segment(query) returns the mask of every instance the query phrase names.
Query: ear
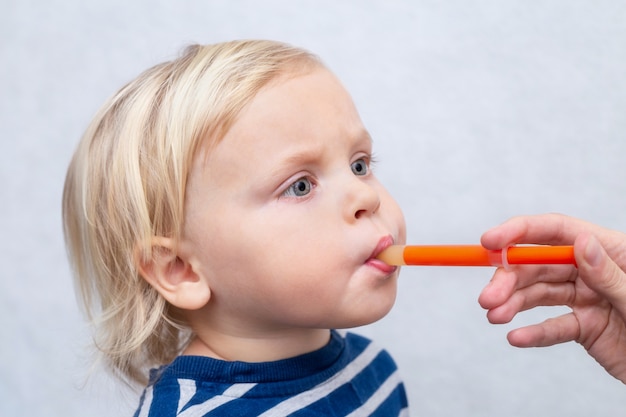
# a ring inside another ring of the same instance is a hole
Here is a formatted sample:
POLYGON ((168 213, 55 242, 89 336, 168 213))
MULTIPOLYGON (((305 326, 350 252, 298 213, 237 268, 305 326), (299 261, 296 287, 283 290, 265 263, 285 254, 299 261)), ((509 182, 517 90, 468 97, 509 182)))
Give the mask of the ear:
POLYGON ((195 264, 188 258, 178 253, 173 240, 165 237, 153 237, 150 243, 152 256, 146 259, 137 249, 135 258, 140 275, 172 305, 184 310, 197 310, 208 303, 211 293, 208 282, 199 272, 195 264))

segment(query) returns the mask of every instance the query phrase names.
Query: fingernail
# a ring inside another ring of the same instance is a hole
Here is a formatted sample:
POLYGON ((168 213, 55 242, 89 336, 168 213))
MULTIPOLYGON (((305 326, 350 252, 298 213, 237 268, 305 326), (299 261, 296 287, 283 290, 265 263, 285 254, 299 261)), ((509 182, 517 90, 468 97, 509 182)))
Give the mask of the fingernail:
POLYGON ((590 236, 584 252, 585 258, 589 265, 593 267, 599 266, 602 258, 602 254, 601 247, 598 241, 594 236, 590 236))

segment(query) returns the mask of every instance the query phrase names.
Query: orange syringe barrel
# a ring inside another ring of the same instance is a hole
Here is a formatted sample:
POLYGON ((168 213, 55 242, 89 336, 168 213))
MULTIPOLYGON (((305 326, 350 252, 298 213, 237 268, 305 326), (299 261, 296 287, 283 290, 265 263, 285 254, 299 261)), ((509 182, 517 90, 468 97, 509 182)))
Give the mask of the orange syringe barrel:
POLYGON ((488 250, 480 245, 396 245, 388 248, 377 257, 391 265, 454 266, 504 266, 520 264, 576 264, 574 254, 573 246, 550 246, 544 245, 522 246, 513 246, 500 250, 488 250))

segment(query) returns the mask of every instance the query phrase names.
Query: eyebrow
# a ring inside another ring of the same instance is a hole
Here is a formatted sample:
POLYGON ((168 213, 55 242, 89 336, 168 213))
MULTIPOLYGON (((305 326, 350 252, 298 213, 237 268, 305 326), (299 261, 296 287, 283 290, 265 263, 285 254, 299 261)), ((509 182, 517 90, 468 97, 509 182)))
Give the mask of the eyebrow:
MULTIPOLYGON (((281 162, 281 166, 271 172, 271 177, 280 176, 284 170, 288 170, 294 166, 310 164, 318 160, 322 157, 324 150, 314 144, 304 149, 301 149, 285 157, 281 162)), ((366 129, 360 129, 357 133, 349 136, 350 146, 353 147, 357 147, 363 141, 367 142, 370 146, 374 143, 372 137, 366 129)))
POLYGON ((272 175, 280 175, 282 171, 292 169, 289 167, 297 166, 306 165, 314 162, 320 159, 323 155, 324 151, 318 147, 312 146, 305 149, 300 149, 293 153, 288 155, 281 161, 280 165, 277 169, 272 172, 272 175))

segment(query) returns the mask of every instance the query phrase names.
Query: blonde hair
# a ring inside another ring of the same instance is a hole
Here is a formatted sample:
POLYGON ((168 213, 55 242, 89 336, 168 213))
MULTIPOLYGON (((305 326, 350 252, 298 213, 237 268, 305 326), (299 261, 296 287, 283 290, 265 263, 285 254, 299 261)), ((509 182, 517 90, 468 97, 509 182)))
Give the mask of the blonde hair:
POLYGON ((172 362, 188 341, 190 334, 164 299, 137 272, 137 254, 147 260, 152 256, 150 240, 154 236, 165 236, 178 240, 183 223, 186 182, 194 155, 222 138, 241 110, 264 85, 281 75, 321 65, 315 56, 301 49, 270 41, 234 41, 220 44, 189 46, 179 58, 148 69, 107 101, 87 129, 69 166, 63 196, 63 219, 66 242, 79 296, 88 316, 95 324, 95 342, 106 362, 116 374, 129 382, 146 383, 147 368, 172 362))

